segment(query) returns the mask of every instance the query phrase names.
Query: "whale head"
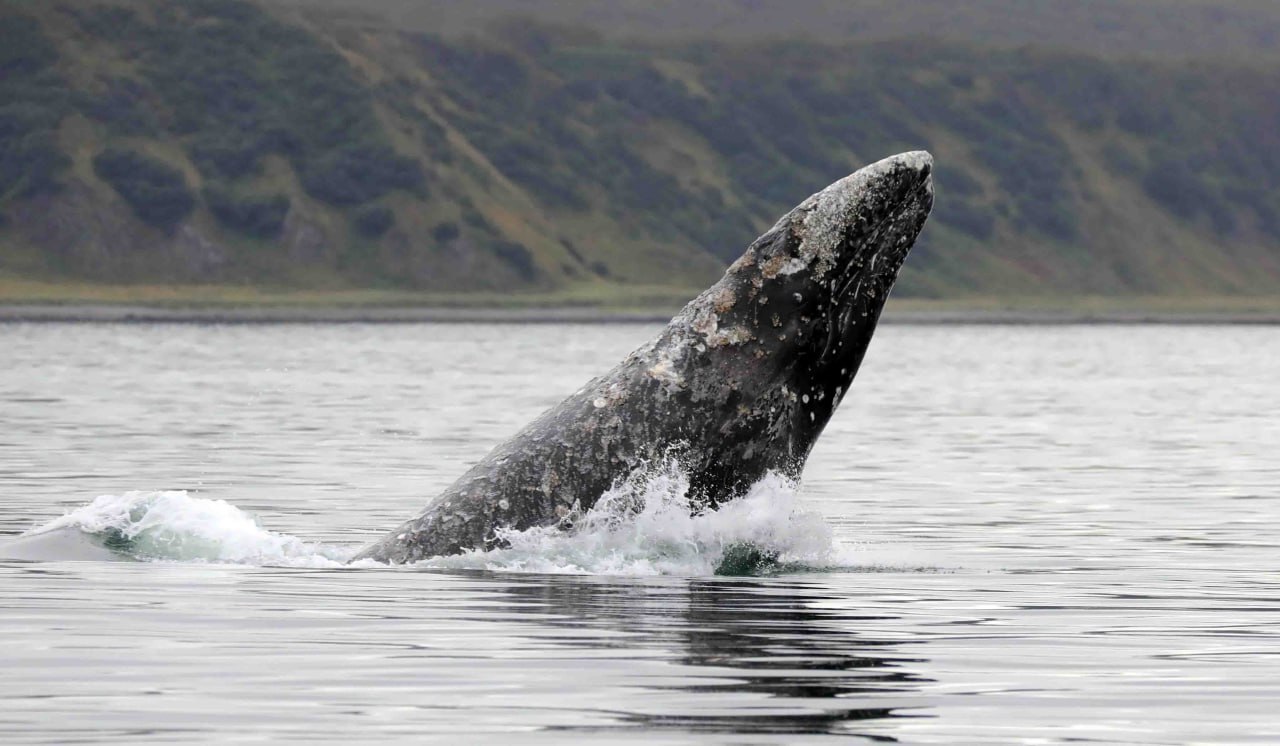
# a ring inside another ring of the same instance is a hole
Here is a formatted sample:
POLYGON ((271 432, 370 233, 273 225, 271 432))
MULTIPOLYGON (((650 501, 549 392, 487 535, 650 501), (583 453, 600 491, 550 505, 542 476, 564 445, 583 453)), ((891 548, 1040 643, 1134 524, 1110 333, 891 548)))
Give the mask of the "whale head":
MULTIPOLYGON (((924 150, 896 155, 865 167, 804 200, 751 245, 720 281, 688 305, 667 330, 671 344, 697 347, 701 365, 726 378, 719 383, 703 379, 694 395, 714 400, 724 418, 702 429, 699 439, 714 438, 739 453, 725 463, 741 463, 763 453, 770 457, 764 466, 797 476, 812 446, 853 381, 898 272, 933 206, 932 157, 924 150)), ((698 466, 709 481, 708 493, 733 493, 737 477, 708 462, 698 466)))
POLYGON ((882 310, 905 259, 929 215, 933 202, 932 158, 927 152, 917 151, 891 157, 864 168, 818 192, 796 207, 754 243, 740 262, 754 264, 743 274, 752 287, 759 287, 755 303, 762 308, 773 306, 767 318, 792 344, 780 345, 778 359, 796 378, 802 395, 837 394, 832 387, 847 387, 860 364, 882 310), (775 313, 782 325, 772 323, 775 313))

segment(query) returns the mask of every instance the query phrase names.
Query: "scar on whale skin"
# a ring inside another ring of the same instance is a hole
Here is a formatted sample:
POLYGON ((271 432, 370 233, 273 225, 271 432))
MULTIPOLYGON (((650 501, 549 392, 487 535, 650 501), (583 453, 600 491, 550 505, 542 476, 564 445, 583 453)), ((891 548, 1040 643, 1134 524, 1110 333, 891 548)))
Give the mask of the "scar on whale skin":
POLYGON ((863 168, 806 199, 751 244, 720 281, 691 301, 656 337, 493 450, 413 518, 355 556, 398 564, 497 545, 496 528, 524 529, 555 524, 576 509, 589 509, 610 486, 642 466, 676 451, 689 474, 693 496, 703 505, 715 505, 738 496, 770 470, 798 478, 812 447, 858 371, 891 288, 933 205, 932 157, 923 150, 896 155, 863 168))

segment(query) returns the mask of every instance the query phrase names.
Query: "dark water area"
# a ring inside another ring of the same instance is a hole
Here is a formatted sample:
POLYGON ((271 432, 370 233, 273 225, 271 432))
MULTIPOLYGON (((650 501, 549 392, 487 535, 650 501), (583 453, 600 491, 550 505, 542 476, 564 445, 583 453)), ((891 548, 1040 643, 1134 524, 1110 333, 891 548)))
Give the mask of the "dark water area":
POLYGON ((765 483, 740 506, 696 519, 682 514, 668 474, 638 482, 647 509, 633 526, 570 537, 532 534, 509 550, 408 568, 344 567, 341 560, 417 510, 492 446, 647 338, 653 327, 565 325, 327 325, 261 326, 0 324, 0 544, 72 512, 74 526, 137 532, 132 546, 151 561, 0 561, 0 724, 6 743, 275 741, 790 743, 844 740, 915 743, 1280 743, 1280 460, 1280 328, 1224 326, 889 326, 880 330, 854 387, 816 448, 801 486, 765 483), (714 576, 723 554, 745 544, 779 551, 782 566, 763 577, 714 576))

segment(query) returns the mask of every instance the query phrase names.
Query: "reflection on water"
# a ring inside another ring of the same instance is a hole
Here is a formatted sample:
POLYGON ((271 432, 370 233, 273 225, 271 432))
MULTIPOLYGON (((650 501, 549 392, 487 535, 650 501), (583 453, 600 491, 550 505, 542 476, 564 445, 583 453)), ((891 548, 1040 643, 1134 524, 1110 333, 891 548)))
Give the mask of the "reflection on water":
MULTIPOLYGON (((861 621, 886 622, 893 617, 864 617, 816 609, 813 605, 827 599, 819 587, 799 582, 761 583, 757 581, 699 580, 672 586, 621 585, 569 578, 532 580, 503 589, 518 600, 517 607, 559 616, 541 623, 567 630, 601 630, 625 634, 618 646, 666 651, 678 665, 689 669, 669 683, 651 683, 647 688, 677 695, 672 701, 687 703, 659 712, 620 711, 616 728, 641 726, 695 732, 798 734, 844 734, 856 732, 856 721, 906 716, 908 708, 882 705, 884 695, 913 693, 924 679, 903 669, 904 664, 924 661, 902 656, 895 643, 863 637, 857 633, 861 621), (709 708, 699 705, 705 700, 734 703, 731 707, 709 708), (682 693, 728 697, 678 697, 682 693)), ((582 636, 563 639, 565 646, 584 645, 582 636)), ((593 725, 585 730, 604 731, 613 729, 593 725)))
MULTIPOLYGON (((898 327, 880 331, 857 382, 814 451, 797 508, 819 512, 834 536, 843 569, 762 578, 553 576, 486 571, 108 562, 0 562, 0 724, 6 743, 240 741, 755 744, 865 740, 950 744, 1033 743, 1280 743, 1280 585, 1275 576, 1280 520, 1280 327, 898 327)), ((0 533, 11 536, 106 495, 183 489, 195 501, 223 500, 256 516, 266 533, 230 514, 225 535, 306 555, 314 541, 344 553, 404 520, 496 443, 628 352, 654 330, 640 327, 361 325, 268 327, 0 325, 0 533)))

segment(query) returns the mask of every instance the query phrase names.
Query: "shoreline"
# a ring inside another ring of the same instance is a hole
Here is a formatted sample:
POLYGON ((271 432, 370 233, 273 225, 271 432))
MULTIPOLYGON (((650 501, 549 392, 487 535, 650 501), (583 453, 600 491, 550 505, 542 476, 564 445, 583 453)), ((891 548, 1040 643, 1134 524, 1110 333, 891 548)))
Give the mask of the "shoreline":
MULTIPOLYGON (((414 307, 322 306, 248 306, 213 308, 193 308, 103 304, 0 304, 0 323, 273 324, 401 324, 436 323, 555 324, 665 324, 677 310, 617 310, 589 307, 466 308, 431 306, 414 307)), ((1280 325, 1280 312, 1113 309, 896 309, 886 308, 881 320, 885 324, 924 325, 1074 325, 1107 324, 1164 325, 1187 324, 1280 325)))

